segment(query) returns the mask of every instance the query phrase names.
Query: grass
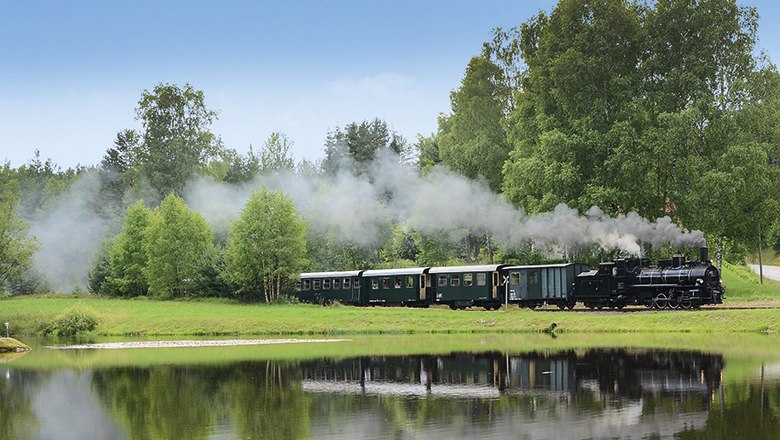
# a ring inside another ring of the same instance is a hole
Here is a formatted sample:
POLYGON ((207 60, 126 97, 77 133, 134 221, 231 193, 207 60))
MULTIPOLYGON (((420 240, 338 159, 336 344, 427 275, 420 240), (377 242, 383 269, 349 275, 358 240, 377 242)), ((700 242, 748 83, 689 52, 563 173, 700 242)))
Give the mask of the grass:
MULTIPOLYGON (((93 334, 109 336, 144 335, 164 336, 207 335, 264 336, 287 335, 319 335, 467 333, 534 333, 546 331, 554 321, 557 325, 556 333, 665 333, 669 332, 720 333, 772 333, 780 331, 780 309, 680 311, 673 312, 665 311, 629 314, 546 312, 530 311, 511 306, 496 312, 478 310, 454 311, 441 307, 427 309, 391 308, 363 308, 340 306, 242 304, 228 300, 163 301, 147 299, 110 299, 85 295, 46 295, 46 296, 0 298, 0 322, 10 322, 13 335, 36 335, 66 310, 84 308, 92 311, 100 322, 93 334)), ((752 302, 780 304, 780 283, 771 281, 759 285, 758 277, 743 266, 725 265, 722 273, 727 291, 727 304, 748 304, 752 302)))
POLYGON ((749 301, 780 301, 780 282, 765 278, 763 284, 760 285, 759 276, 753 272, 745 265, 735 265, 724 262, 722 273, 723 283, 726 289, 726 299, 727 303, 735 302, 742 303, 749 301))
POLYGON ((5 352, 14 351, 12 352, 27 350, 31 349, 28 346, 13 338, 0 337, 0 353, 5 352))
POLYGON ((554 321, 558 325, 556 333, 684 332, 708 333, 713 332, 774 332, 780 329, 780 309, 683 311, 673 312, 664 311, 628 314, 602 314, 532 311, 511 307, 495 312, 478 310, 458 311, 435 307, 428 309, 384 308, 362 308, 342 306, 325 307, 310 305, 246 305, 227 302, 124 300, 60 295, 43 297, 20 297, 0 300, 0 321, 11 322, 11 332, 16 335, 31 335, 64 310, 77 306, 91 308, 101 318, 95 334, 112 336, 131 335, 243 335, 324 335, 430 333, 529 333, 544 332, 554 321))

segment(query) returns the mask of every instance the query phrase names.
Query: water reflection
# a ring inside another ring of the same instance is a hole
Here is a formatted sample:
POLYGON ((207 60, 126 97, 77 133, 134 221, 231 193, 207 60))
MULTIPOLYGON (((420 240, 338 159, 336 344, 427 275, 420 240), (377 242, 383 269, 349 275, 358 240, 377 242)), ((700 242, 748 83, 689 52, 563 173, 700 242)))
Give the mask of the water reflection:
POLYGON ((248 438, 271 439, 330 438, 576 438, 773 438, 780 429, 780 368, 770 365, 754 370, 748 364, 746 380, 723 382, 725 362, 721 355, 682 351, 626 349, 602 349, 526 354, 484 353, 458 353, 446 356, 408 356, 296 361, 248 361, 209 366, 177 365, 43 371, 14 369, 12 364, 0 365, 0 439, 33 438, 122 438, 137 439, 178 438, 248 438))

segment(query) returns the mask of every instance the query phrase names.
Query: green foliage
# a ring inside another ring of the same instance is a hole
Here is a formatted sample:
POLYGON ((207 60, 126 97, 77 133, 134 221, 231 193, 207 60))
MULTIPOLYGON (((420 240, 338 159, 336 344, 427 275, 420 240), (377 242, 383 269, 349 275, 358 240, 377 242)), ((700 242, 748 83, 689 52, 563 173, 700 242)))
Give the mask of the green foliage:
POLYGON ((8 288, 9 284, 18 280, 24 272, 31 269, 33 264, 33 256, 38 248, 38 244, 36 240, 27 236, 27 227, 25 222, 18 218, 16 207, 16 200, 14 194, 6 193, 0 197, 0 293, 8 288))
POLYGON ((53 319, 41 325, 38 332, 46 336, 51 335, 56 335, 69 337, 78 335, 86 332, 90 332, 94 331, 101 321, 99 315, 94 309, 84 306, 77 306, 67 310, 53 318, 53 319))
POLYGON ((182 87, 169 84, 158 84, 152 91, 144 90, 136 111, 137 117, 143 125, 144 130, 141 137, 141 141, 133 153, 135 165, 161 198, 170 193, 180 194, 184 186, 199 168, 206 164, 208 158, 215 155, 219 149, 218 139, 207 129, 217 116, 216 112, 206 108, 203 91, 195 90, 189 83, 182 87))
POLYGON ((467 67, 465 76, 459 89, 451 94, 452 115, 439 117, 439 129, 436 140, 442 163, 472 179, 484 178, 495 192, 501 188, 502 177, 501 169, 510 149, 503 126, 504 108, 510 91, 504 87, 502 70, 487 58, 479 56, 472 58, 467 67))
POLYGON ((108 280, 111 275, 111 268, 109 255, 109 251, 113 244, 113 240, 107 239, 102 244, 97 254, 95 255, 92 267, 88 274, 87 288, 89 292, 95 294, 110 295, 112 291, 108 280))
POLYGON ((267 302, 273 301, 281 295, 282 289, 290 284, 306 265, 306 223, 301 219, 292 202, 282 193, 262 189, 253 192, 238 219, 234 222, 226 249, 227 266, 226 277, 230 282, 238 287, 238 294, 244 298, 262 298, 267 302))
POLYGON ((290 155, 290 150, 293 144, 285 134, 278 132, 273 132, 265 142, 263 150, 261 151, 259 160, 260 164, 260 173, 267 174, 290 172, 294 169, 295 164, 293 159, 290 155))
POLYGON ((326 173, 335 174, 349 165, 352 172, 358 175, 368 172, 368 165, 380 152, 385 151, 401 154, 406 149, 406 140, 398 133, 390 131, 386 122, 377 118, 372 121, 364 121, 358 124, 354 122, 347 125, 343 130, 339 127, 328 133, 325 143, 325 157, 322 163, 322 168, 326 173))
POLYGON ((145 231, 143 250, 146 254, 147 262, 143 271, 149 286, 149 292, 153 295, 167 298, 187 296, 193 294, 198 268, 198 263, 206 250, 213 241, 213 234, 201 214, 192 212, 181 197, 170 194, 162 202, 159 208, 153 214, 145 231))
POLYGON ((109 294, 132 297, 147 294, 149 287, 145 273, 148 265, 148 258, 145 243, 153 212, 147 208, 141 200, 134 204, 128 207, 125 217, 125 223, 120 233, 114 241, 108 252, 109 268, 106 277, 107 285, 103 287, 109 294))

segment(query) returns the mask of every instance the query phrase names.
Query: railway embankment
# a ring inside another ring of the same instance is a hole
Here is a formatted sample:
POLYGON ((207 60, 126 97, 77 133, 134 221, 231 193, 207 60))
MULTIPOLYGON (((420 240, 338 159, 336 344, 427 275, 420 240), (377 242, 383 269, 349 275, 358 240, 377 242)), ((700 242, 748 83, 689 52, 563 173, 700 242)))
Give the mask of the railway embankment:
POLYGON ((753 307, 751 301, 690 310, 652 310, 627 308, 622 311, 533 311, 512 306, 493 311, 474 309, 453 311, 446 307, 416 308, 388 307, 358 307, 335 305, 326 307, 302 304, 268 305, 248 305, 225 300, 184 301, 131 300, 54 295, 42 297, 21 297, 0 299, 0 319, 11 323, 12 335, 39 335, 52 329, 51 322, 60 319, 64 310, 86 310, 96 318, 98 325, 88 334, 111 336, 239 336, 320 335, 480 333, 537 333, 541 332, 570 333, 780 333, 780 302, 764 301, 753 307))

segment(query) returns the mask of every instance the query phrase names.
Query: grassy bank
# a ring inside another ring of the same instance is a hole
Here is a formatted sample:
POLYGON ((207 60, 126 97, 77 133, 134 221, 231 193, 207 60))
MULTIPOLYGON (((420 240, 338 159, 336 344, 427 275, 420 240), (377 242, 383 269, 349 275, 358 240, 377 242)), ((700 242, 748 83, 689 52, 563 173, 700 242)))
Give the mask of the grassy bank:
MULTIPOLYGON (((527 311, 512 306, 493 313, 480 310, 458 311, 435 307, 428 309, 384 308, 361 308, 337 306, 242 304, 227 300, 173 301, 108 299, 89 296, 51 295, 51 296, 0 298, 0 322, 9 322, 13 335, 33 335, 52 327, 52 323, 64 321, 63 316, 77 312, 95 317, 99 320, 93 334, 110 336, 133 335, 327 335, 405 333, 527 333, 544 332, 554 321, 557 333, 609 332, 640 332, 644 333, 685 332, 707 333, 714 332, 744 333, 749 332, 773 333, 780 330, 780 309, 748 310, 665 311, 628 314, 613 313, 588 314, 584 313, 527 311)), ((771 281, 759 285, 757 276, 744 266, 726 265, 722 273, 727 290, 727 304, 744 305, 754 302, 780 305, 780 283, 771 281)))
POLYGON ((694 332, 698 333, 773 332, 780 330, 780 309, 744 310, 666 311, 638 313, 601 313, 541 312, 509 307, 496 312, 478 310, 458 311, 435 307, 428 309, 386 308, 361 308, 342 306, 323 307, 310 305, 246 305, 223 301, 178 301, 126 300, 64 296, 24 297, 0 300, 0 321, 9 321, 13 335, 34 335, 67 310, 88 310, 99 318, 99 323, 94 333, 100 335, 328 335, 406 333, 527 333, 546 331, 554 321, 557 325, 556 332, 565 333, 594 332, 694 332))
POLYGON ((760 283, 758 275, 753 272, 745 265, 736 265, 725 263, 722 269, 723 283, 726 289, 726 302, 741 303, 752 301, 776 301, 780 300, 780 282, 764 278, 764 284, 760 283))

